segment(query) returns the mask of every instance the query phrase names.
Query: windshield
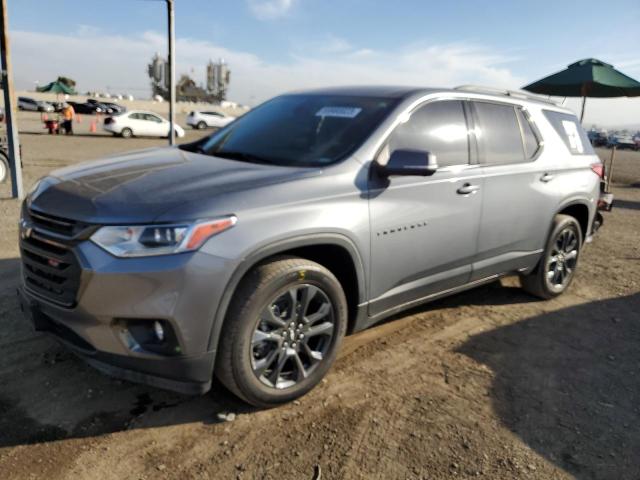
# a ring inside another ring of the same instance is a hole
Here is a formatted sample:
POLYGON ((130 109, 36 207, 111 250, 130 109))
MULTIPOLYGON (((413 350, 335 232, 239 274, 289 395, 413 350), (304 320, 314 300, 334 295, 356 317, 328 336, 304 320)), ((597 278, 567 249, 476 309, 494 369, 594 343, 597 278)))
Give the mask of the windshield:
POLYGON ((397 103, 396 99, 372 97, 299 94, 277 97, 256 108, 202 142, 198 142, 198 151, 210 155, 252 162, 292 166, 322 166, 340 161, 360 146, 397 103))

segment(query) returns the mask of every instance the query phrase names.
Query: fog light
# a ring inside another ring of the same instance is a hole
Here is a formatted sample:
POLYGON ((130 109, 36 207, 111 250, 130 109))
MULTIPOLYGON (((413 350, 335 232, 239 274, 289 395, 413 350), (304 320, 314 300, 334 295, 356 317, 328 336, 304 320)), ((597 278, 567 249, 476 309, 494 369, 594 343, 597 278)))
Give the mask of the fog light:
POLYGON ((164 329, 163 329, 162 325, 159 321, 155 321, 153 326, 154 328, 154 332, 156 337, 159 342, 163 342, 165 337, 164 329))

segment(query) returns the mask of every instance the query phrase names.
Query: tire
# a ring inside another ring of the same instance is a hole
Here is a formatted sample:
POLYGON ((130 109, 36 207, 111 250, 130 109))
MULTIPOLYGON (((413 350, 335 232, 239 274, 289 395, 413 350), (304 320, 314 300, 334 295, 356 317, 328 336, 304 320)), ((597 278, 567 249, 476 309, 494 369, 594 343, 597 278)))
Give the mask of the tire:
POLYGON ((123 138, 130 138, 133 136, 133 132, 130 128, 126 127, 121 130, 120 135, 123 138))
POLYGON ((202 121, 199 121, 197 125, 197 129, 201 130, 206 128, 207 126, 206 122, 202 121))
POLYGON ((10 172, 8 159, 6 155, 3 151, 0 151, 0 183, 2 183, 6 182, 10 175, 10 172))
POLYGON ((543 255, 535 269, 529 274, 520 276, 522 287, 526 292, 543 299, 551 299, 564 293, 571 283, 575 274, 583 241, 581 228, 577 220, 573 216, 559 214, 555 216, 552 227, 543 255))
POLYGON ((258 265, 245 276, 235 293, 222 329, 216 365, 216 375, 231 392, 253 406, 267 408, 291 401, 305 394, 321 381, 334 361, 347 327, 347 303, 340 283, 330 271, 313 261, 295 257, 279 257, 258 265), (305 294, 309 299, 302 311, 293 307, 305 305, 305 294))

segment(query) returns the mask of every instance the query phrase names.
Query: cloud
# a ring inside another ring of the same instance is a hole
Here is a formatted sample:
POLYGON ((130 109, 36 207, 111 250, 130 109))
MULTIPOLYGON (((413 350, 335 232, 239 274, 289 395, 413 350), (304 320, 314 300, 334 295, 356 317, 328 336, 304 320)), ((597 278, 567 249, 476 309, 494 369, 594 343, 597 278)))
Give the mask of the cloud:
POLYGON ((283 17, 288 14, 294 5, 296 0, 248 0, 248 5, 250 10, 255 17, 261 20, 270 20, 283 17))
MULTIPOLYGON (((438 44, 414 43, 394 50, 375 50, 350 43, 332 35, 327 36, 291 51, 281 62, 268 62, 252 53, 223 47, 207 41, 181 37, 176 41, 177 73, 191 73, 198 84, 204 82, 206 62, 211 59, 225 58, 231 69, 230 99, 252 105, 286 91, 325 86, 366 84, 387 84, 448 87, 463 84, 480 84, 516 89, 529 81, 513 71, 511 66, 515 59, 510 55, 482 45, 466 43, 438 44)), ((53 34, 25 31, 12 31, 12 56, 16 84, 19 89, 33 89, 36 80, 43 84, 63 74, 77 80, 80 91, 107 90, 113 93, 131 92, 138 97, 149 97, 149 82, 145 67, 156 52, 166 53, 166 40, 163 34, 152 31, 130 36, 114 35, 89 28, 82 28, 77 33, 53 34)), ((613 125, 637 124, 637 101, 625 99, 617 101, 588 101, 587 121, 613 125)))
MULTIPOLYGON (((282 62, 267 62, 252 53, 230 49, 206 41, 188 38, 178 38, 176 44, 177 74, 190 72, 193 68, 196 82, 204 82, 204 67, 209 59, 225 58, 231 69, 232 78, 229 96, 237 101, 254 103, 288 90, 331 85, 358 84, 402 84, 451 86, 464 83, 477 83, 514 87, 524 83, 523 79, 513 74, 508 67, 509 58, 481 46, 461 44, 426 45, 415 44, 393 51, 383 51, 357 47, 337 37, 327 36, 325 40, 293 52, 282 62)), ((130 91, 139 96, 149 92, 146 66, 155 52, 166 52, 166 41, 164 35, 153 31, 131 36, 115 35, 83 28, 81 32, 66 34, 53 34, 25 31, 14 31, 12 41, 14 67, 18 88, 32 88, 36 79, 43 83, 63 74, 76 79, 81 90, 106 89, 116 92, 130 91)))

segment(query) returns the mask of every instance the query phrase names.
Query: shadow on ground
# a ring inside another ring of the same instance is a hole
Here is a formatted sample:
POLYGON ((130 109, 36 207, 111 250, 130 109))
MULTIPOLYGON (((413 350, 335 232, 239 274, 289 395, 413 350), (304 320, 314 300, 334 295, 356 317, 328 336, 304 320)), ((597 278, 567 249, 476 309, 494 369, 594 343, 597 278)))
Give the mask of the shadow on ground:
POLYGON ((237 400, 220 385, 214 383, 214 394, 198 397, 187 396, 113 379, 94 370, 47 335, 36 333, 20 311, 16 292, 19 282, 19 259, 0 259, 0 349, 4 352, 0 356, 0 447, 12 446, 99 435, 136 428, 145 428, 194 422, 215 423, 222 421, 217 414, 229 412, 245 413, 252 410, 237 400))
MULTIPOLYGON (((73 438, 96 436, 136 428, 147 428, 195 422, 214 423, 221 421, 217 414, 226 412, 247 413, 253 410, 228 393, 220 384, 214 383, 212 393, 199 397, 191 397, 114 379, 97 372, 46 335, 35 333, 20 311, 15 291, 19 283, 19 259, 0 260, 0 345, 5 353, 0 358, 0 447, 29 444, 73 438)), ((523 303, 534 300, 519 289, 495 283, 406 313, 393 318, 411 320, 409 316, 420 311, 454 307, 458 305, 523 303)), ((370 329, 366 343, 388 334, 388 321, 377 329, 370 329)), ((395 322, 399 329, 404 322, 395 322)), ((355 341, 355 348, 362 345, 355 341)))
POLYGON ((640 293, 635 295, 590 303, 542 315, 472 337, 459 351, 490 367, 495 373, 492 395, 494 408, 504 424, 534 450, 580 479, 607 479, 640 478, 640 433, 638 427, 640 413, 640 293))

